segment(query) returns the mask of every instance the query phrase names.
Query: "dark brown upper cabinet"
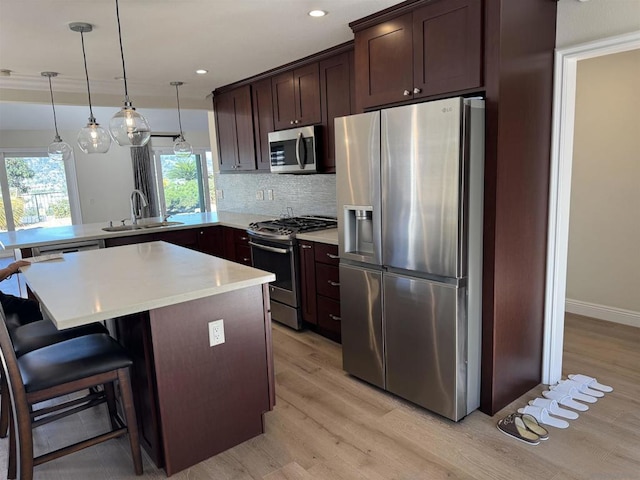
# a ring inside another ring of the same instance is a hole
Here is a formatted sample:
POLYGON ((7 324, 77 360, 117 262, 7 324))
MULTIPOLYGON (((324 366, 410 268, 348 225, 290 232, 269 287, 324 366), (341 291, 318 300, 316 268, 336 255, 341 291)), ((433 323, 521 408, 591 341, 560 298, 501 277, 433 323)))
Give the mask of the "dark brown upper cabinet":
POLYGON ((357 101, 358 110, 425 97, 472 89, 482 86, 482 0, 441 0, 429 3, 411 12, 355 32, 355 50, 357 101))
POLYGON ((322 135, 323 141, 324 156, 320 170, 324 173, 335 173, 335 135, 334 118, 352 114, 352 102, 354 97, 352 77, 353 59, 353 52, 349 51, 324 60, 319 63, 320 77, 320 92, 321 98, 323 131, 322 135))
POLYGON ((273 106, 274 126, 276 130, 321 123, 320 87, 319 82, 319 67, 317 62, 274 76, 271 80, 272 84, 273 106))
POLYGON ((250 86, 246 85, 214 96, 214 106, 216 117, 217 138, 220 163, 220 171, 230 172, 252 170, 256 170, 256 162, 253 123, 251 93, 250 86))
POLYGON ((272 92, 272 85, 271 78, 266 78, 252 84, 253 118, 257 169, 270 171, 270 153, 268 139, 268 133, 274 131, 272 92))

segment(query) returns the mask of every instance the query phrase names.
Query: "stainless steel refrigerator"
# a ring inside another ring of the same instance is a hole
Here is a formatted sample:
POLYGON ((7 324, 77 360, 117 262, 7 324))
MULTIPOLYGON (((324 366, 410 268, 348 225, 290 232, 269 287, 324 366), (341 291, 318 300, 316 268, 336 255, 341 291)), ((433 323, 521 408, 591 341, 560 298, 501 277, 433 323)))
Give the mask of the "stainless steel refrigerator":
POLYGON ((484 134, 484 101, 477 99, 452 98, 339 118, 335 119, 343 363, 344 369, 355 376, 457 422, 479 406, 480 384, 481 298, 484 134))

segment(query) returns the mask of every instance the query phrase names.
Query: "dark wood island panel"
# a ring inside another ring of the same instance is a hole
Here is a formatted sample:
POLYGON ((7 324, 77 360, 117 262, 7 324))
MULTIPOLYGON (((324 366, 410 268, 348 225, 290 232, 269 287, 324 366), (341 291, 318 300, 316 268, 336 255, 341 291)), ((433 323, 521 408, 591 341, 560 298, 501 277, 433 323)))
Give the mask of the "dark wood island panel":
POLYGON ((115 320, 118 338, 133 352, 136 364, 134 370, 135 394, 143 446, 158 465, 171 475, 264 432, 263 414, 272 409, 275 402, 274 381, 271 346, 271 329, 268 292, 262 285, 238 290, 156 309, 115 320), (219 319, 224 319, 225 343, 213 347, 209 346, 208 323, 219 319))

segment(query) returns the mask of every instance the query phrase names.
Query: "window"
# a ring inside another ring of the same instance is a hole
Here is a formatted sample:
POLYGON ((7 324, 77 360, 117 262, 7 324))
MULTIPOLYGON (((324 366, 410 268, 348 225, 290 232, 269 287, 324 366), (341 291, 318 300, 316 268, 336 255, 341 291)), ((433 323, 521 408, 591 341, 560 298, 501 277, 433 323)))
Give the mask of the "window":
POLYGON ((178 159, 171 150, 154 150, 154 156, 159 189, 160 205, 161 211, 169 215, 175 215, 191 213, 196 213, 215 210, 215 195, 212 196, 210 192, 215 192, 213 181, 213 169, 211 151, 195 151, 188 159, 178 159))
POLYGON ((0 185, 2 196, 0 200, 0 231, 11 231, 29 228, 68 225, 80 222, 79 202, 75 182, 75 172, 73 160, 63 162, 51 160, 44 152, 6 152, 0 152, 0 185))

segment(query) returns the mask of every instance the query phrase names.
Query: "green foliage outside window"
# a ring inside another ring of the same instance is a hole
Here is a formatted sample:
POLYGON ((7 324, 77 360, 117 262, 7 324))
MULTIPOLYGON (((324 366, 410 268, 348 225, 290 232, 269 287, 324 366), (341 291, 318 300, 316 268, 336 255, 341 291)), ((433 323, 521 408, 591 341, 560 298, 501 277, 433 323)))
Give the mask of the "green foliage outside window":
MULTIPOLYGON (((12 197, 11 201, 13 212, 14 221, 16 225, 22 225, 21 221, 24 214, 24 200, 19 197, 12 197)), ((7 231, 7 224, 4 206, 3 202, 0 198, 0 230, 7 231)))

